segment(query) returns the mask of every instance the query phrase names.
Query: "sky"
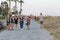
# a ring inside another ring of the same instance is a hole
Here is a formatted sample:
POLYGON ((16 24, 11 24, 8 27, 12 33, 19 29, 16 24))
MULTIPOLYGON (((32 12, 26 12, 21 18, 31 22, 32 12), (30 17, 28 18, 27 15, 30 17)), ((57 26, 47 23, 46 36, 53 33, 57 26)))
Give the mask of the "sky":
MULTIPOLYGON (((47 16, 48 14, 49 16, 60 16, 60 0, 23 0, 25 2, 23 3, 23 8, 22 9, 24 10, 22 12, 23 15, 29 15, 32 14, 32 15, 39 16, 40 15, 40 13, 43 13, 43 15, 47 16)), ((17 2, 17 10, 19 10, 20 9, 20 4, 17 2)), ((11 9, 13 9, 13 6, 14 6, 14 2, 11 3, 11 9)), ((0 2, 3 1, 3 0, 0 0, 0 2)), ((4 0, 5 1, 5 0, 4 0)))

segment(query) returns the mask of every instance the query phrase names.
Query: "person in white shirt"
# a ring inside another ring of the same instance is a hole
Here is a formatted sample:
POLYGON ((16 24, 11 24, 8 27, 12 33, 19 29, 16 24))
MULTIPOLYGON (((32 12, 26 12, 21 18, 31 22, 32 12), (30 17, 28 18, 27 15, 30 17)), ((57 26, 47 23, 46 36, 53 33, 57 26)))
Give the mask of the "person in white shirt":
POLYGON ((42 13, 40 13, 40 28, 42 28, 42 26, 44 19, 42 13))

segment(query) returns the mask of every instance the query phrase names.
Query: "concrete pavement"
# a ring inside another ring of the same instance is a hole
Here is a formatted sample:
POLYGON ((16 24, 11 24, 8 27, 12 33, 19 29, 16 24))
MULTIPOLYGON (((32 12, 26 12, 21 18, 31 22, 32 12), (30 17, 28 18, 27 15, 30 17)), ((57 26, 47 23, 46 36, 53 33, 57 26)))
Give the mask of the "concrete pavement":
MULTIPOLYGON (((30 30, 27 30, 27 28, 25 24, 24 23, 24 27, 22 31, 21 31, 18 23, 18 28, 11 31, 8 31, 6 30, 0 33, 0 40, 53 40, 53 39, 49 33, 49 32, 44 29, 40 29, 40 25, 36 22, 33 20, 31 21, 30 30)), ((26 22, 25 21, 25 23, 26 23, 26 22)))

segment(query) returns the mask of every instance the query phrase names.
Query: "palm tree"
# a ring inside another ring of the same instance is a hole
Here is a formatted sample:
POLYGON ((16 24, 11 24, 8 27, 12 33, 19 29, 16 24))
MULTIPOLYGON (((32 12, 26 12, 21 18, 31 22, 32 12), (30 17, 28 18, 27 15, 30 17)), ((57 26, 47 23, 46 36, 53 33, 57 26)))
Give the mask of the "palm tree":
POLYGON ((1 2, 2 14, 2 15, 6 15, 7 10, 4 10, 7 8, 8 4, 5 0, 4 2, 1 2))
POLYGON ((2 13, 2 8, 0 6, 0 13, 2 13))
POLYGON ((22 11, 22 3, 23 3, 25 2, 21 0, 19 1, 20 5, 20 15, 22 11))
POLYGON ((4 6, 4 2, 1 2, 2 13, 3 15, 4 6))
POLYGON ((15 15, 17 11, 17 1, 19 0, 14 0, 15 4, 15 15))
POLYGON ((3 14, 4 3, 2 2, 1 2, 2 14, 3 14))
POLYGON ((5 3, 1 2, 1 6, 3 9, 4 5, 4 4, 5 3))
POLYGON ((5 0, 4 2, 4 6, 5 4, 4 9, 4 15, 6 15, 7 16, 9 8, 8 9, 8 4, 5 0))
POLYGON ((12 0, 6 0, 9 1, 9 13, 10 13, 11 1, 14 1, 12 0))

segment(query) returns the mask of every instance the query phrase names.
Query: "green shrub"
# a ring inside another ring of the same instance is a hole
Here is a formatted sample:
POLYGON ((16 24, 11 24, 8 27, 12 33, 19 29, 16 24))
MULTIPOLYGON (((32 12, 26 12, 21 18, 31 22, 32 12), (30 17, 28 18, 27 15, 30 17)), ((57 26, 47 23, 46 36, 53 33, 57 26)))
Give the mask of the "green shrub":
POLYGON ((2 20, 6 18, 3 16, 1 17, 0 18, 1 20, 2 18, 2 20))
POLYGON ((36 21, 39 21, 39 17, 38 18, 37 16, 36 21))

